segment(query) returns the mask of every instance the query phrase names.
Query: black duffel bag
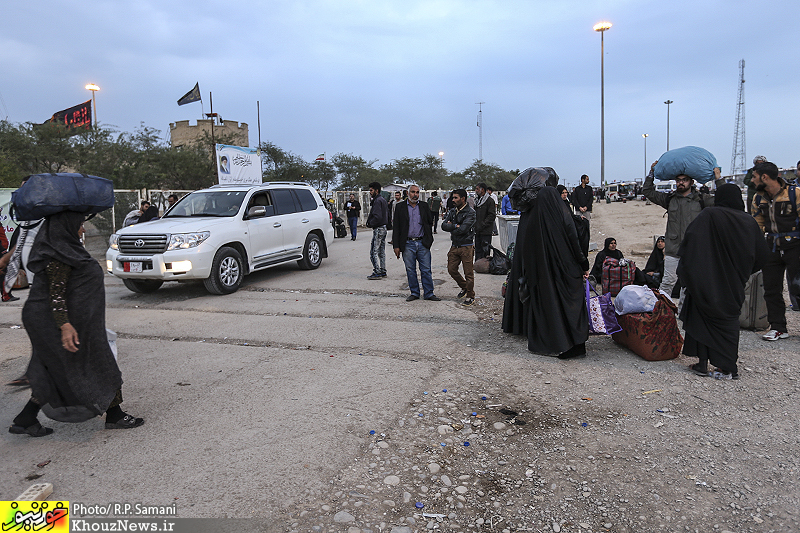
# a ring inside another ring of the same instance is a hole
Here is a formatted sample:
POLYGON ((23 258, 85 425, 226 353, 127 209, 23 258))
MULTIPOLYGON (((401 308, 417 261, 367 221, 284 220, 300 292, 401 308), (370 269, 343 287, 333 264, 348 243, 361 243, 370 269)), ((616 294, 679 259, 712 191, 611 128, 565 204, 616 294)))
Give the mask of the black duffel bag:
POLYGON ((114 199, 113 183, 109 180, 99 177, 75 173, 34 174, 18 189, 12 193, 11 204, 11 212, 14 219, 21 221, 37 220, 62 211, 75 211, 88 215, 92 215, 113 207, 114 199))
POLYGON ((511 263, 505 254, 493 247, 491 247, 493 255, 489 267, 489 273, 496 275, 507 275, 511 267, 511 263))

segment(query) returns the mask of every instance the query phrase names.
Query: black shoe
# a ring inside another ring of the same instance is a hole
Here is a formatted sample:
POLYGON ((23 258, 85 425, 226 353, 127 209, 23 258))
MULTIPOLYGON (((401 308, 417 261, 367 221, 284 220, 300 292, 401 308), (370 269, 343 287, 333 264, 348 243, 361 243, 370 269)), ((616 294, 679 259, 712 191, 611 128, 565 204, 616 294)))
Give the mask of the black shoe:
POLYGON ((425 298, 425 300, 432 301, 442 301, 440 300, 442 299, 435 295, 432 295, 432 296, 425 298))
POLYGON ((463 306, 470 306, 474 304, 474 298, 466 298, 462 303, 463 306))
POLYGON ((707 366, 704 366, 699 363, 692 365, 689 368, 692 372, 699 376, 708 377, 709 373, 707 366))
POLYGON ((9 433, 16 434, 26 434, 32 437, 41 437, 49 435, 55 431, 51 428, 45 428, 37 421, 32 425, 27 427, 23 427, 18 425, 13 425, 9 427, 9 433))
POLYGON ((463 290, 459 292, 457 296, 458 299, 464 298, 466 296, 467 292, 466 290, 463 290))
POLYGON ((21 298, 15 296, 9 295, 7 295, 2 298, 3 303, 4 302, 10 302, 17 301, 21 298))
POLYGON ((414 301, 419 299, 419 296, 413 295, 414 294, 407 296, 406 301, 409 302, 414 301))
POLYGON ((370 280, 375 280, 382 279, 383 275, 376 273, 374 273, 366 277, 370 280))
POLYGON ((587 356, 585 347, 585 343, 580 345, 576 345, 564 352, 559 355, 558 354, 558 358, 563 360, 568 359, 575 359, 584 358, 587 356))
POLYGON ((380 277, 387 277, 387 273, 384 271, 385 272, 380 273, 380 277))
POLYGON ((144 423, 144 419, 140 418, 136 418, 130 415, 126 414, 124 417, 116 422, 105 422, 105 429, 130 429, 142 426, 144 423))

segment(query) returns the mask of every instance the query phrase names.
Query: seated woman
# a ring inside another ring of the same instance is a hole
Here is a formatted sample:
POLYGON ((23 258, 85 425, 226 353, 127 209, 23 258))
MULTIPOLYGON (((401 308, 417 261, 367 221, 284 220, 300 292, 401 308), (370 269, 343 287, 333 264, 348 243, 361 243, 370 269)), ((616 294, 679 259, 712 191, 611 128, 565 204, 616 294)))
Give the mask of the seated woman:
POLYGON ((644 270, 646 285, 652 289, 656 289, 659 287, 664 271, 664 258, 665 240, 664 236, 660 236, 656 241, 654 248, 648 260, 644 270))
POLYGON ((617 250, 617 243, 615 238, 610 237, 605 239, 604 248, 596 255, 594 265, 590 273, 590 277, 594 277, 595 283, 600 283, 602 276, 602 266, 606 258, 610 257, 618 260, 624 257, 621 251, 617 250))

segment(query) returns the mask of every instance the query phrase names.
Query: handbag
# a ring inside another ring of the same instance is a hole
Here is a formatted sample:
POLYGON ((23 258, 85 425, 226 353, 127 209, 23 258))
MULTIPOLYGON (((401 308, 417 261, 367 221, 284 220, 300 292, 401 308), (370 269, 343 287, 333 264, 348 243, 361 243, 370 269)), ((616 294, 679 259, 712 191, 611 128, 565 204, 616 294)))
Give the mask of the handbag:
POLYGON ((24 289, 29 287, 29 284, 26 271, 22 269, 18 272, 16 280, 13 286, 13 289, 24 289))
POLYGON ((589 330, 591 334, 610 335, 622 331, 622 329, 617 320, 615 310, 609 292, 600 296, 587 280, 585 280, 585 291, 589 321, 589 330), (595 297, 590 295, 590 290, 595 293, 595 297))

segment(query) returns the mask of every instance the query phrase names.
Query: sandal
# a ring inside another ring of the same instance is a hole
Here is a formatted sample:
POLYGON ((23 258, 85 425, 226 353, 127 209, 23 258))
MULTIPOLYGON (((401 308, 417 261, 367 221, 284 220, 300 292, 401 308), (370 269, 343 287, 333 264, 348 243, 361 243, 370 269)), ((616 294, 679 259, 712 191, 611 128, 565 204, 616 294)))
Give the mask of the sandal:
POLYGON ((54 429, 43 427, 38 421, 31 426, 25 427, 15 424, 9 427, 9 433, 16 434, 26 434, 32 437, 41 437, 49 435, 53 433, 54 429))
POLYGON ((703 366, 699 363, 692 365, 689 368, 692 372, 699 376, 705 377, 709 376, 709 372, 707 366, 703 366))
POLYGON ((124 417, 116 422, 105 422, 105 429, 130 429, 142 426, 144 423, 144 418, 136 418, 130 415, 126 414, 124 417))

